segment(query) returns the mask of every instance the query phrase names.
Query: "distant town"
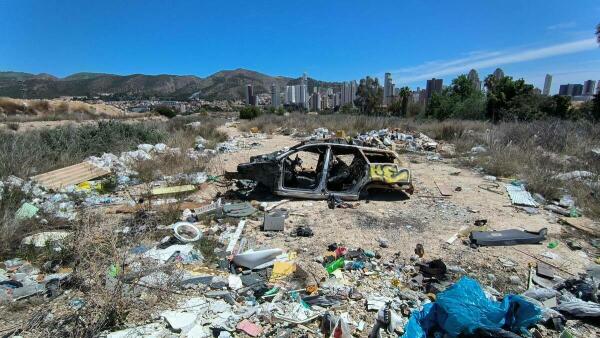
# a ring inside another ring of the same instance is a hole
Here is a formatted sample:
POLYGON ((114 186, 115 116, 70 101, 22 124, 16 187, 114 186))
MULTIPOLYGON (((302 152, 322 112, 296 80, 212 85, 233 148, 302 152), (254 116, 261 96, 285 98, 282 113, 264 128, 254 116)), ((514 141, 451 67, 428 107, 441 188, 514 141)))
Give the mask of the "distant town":
MULTIPOLYGON (((190 96, 187 100, 166 100, 158 98, 142 99, 133 99, 126 96, 114 100, 112 93, 102 93, 90 97, 86 96, 61 96, 62 100, 78 100, 90 103, 105 103, 133 113, 143 113, 151 111, 157 107, 167 107, 180 114, 184 114, 200 110, 223 111, 233 111, 245 106, 254 106, 266 109, 270 108, 281 109, 288 111, 310 111, 315 112, 328 111, 335 112, 345 109, 351 109, 356 107, 357 91, 359 84, 356 80, 346 81, 336 85, 320 86, 318 81, 309 89, 307 73, 304 73, 300 79, 300 84, 280 86, 273 83, 270 88, 270 92, 256 92, 254 83, 249 83, 244 87, 245 100, 212 100, 202 99, 195 95, 190 96)), ((569 97, 572 102, 586 102, 592 100, 595 94, 600 92, 600 81, 587 80, 580 84, 561 84, 556 95, 569 97)), ((441 79, 433 78, 426 81, 424 88, 418 87, 413 90, 408 89, 408 97, 411 104, 426 106, 433 96, 449 86, 441 79)), ((382 108, 388 107, 402 99, 401 88, 396 87, 391 73, 385 73, 384 81, 381 86, 383 90, 382 108)), ((485 94, 487 89, 476 70, 472 69, 467 76, 474 89, 485 94)), ((537 88, 533 90, 538 94, 550 97, 553 78, 551 74, 546 74, 543 89, 537 88)), ((491 75, 496 79, 500 79, 505 76, 504 71, 498 67, 491 75)))

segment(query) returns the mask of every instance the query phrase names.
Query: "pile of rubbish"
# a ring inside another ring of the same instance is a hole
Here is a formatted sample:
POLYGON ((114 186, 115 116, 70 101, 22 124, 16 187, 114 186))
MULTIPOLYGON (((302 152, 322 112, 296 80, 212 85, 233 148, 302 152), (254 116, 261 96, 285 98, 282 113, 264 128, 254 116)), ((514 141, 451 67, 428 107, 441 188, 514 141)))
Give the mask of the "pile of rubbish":
MULTIPOLYGON (((383 129, 379 130, 374 130, 358 135, 349 141, 353 144, 368 147, 380 148, 387 149, 385 148, 403 149, 412 152, 431 152, 435 153, 438 149, 439 143, 422 133, 404 133, 397 129, 383 129)), ((346 134, 342 132, 332 132, 325 128, 318 128, 306 139, 311 140, 320 140, 339 137, 346 134)))
POLYGON ((255 148, 261 145, 260 141, 266 139, 266 134, 260 133, 245 133, 232 137, 230 137, 227 141, 219 143, 215 146, 215 151, 221 153, 230 153, 237 152, 241 150, 250 149, 255 148))
MULTIPOLYGON (((505 295, 466 276, 466 272, 458 266, 447 266, 441 259, 425 260, 423 245, 418 245, 409 261, 399 256, 383 257, 378 251, 359 248, 349 248, 334 242, 324 249, 324 254, 310 262, 298 260, 296 252, 286 252, 278 248, 246 248, 245 230, 246 218, 261 212, 249 203, 234 203, 214 206, 215 217, 239 217, 237 227, 223 222, 207 229, 194 222, 200 215, 193 211, 185 211, 182 218, 191 221, 172 224, 173 236, 164 239, 153 248, 137 248, 135 254, 156 260, 159 266, 173 262, 181 263, 182 277, 179 283, 181 289, 201 291, 201 295, 181 300, 175 307, 160 313, 160 321, 111 333, 107 337, 142 337, 146 335, 173 335, 207 337, 230 337, 240 333, 256 337, 283 333, 296 337, 308 333, 326 337, 351 337, 356 335, 376 337, 386 334, 405 337, 424 337, 440 335, 492 336, 499 335, 509 337, 527 336, 536 331, 548 329, 564 332, 566 318, 588 318, 597 316, 597 281, 586 277, 578 280, 561 280, 550 288, 531 285, 525 293, 505 295), (218 237, 220 245, 215 252, 219 259, 220 269, 200 269, 203 259, 200 253, 195 251, 193 243, 210 234, 218 237), (547 300, 553 297, 557 300, 553 303, 547 300)), ((148 284, 161 278, 143 278, 148 284)), ((273 210, 261 204, 260 210, 273 210)))
POLYGON ((72 270, 68 268, 60 268, 56 262, 49 262, 42 267, 43 272, 29 263, 18 258, 2 262, 3 268, 0 268, 0 303, 11 301, 16 301, 27 298, 34 295, 44 294, 49 297, 56 297, 60 291, 61 285, 70 277, 72 270))

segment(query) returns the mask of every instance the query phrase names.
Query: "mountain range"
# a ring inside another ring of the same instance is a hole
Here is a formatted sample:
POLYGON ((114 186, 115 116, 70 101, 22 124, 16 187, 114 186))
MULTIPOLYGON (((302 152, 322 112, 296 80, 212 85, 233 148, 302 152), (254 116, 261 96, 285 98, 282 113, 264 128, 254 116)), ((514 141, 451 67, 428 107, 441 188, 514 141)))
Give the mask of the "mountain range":
MULTIPOLYGON (((186 99, 192 96, 210 100, 228 100, 245 99, 246 84, 253 84, 254 94, 270 93, 270 87, 273 83, 281 88, 287 85, 300 83, 300 78, 294 78, 279 76, 272 76, 245 69, 220 71, 207 77, 203 78, 191 75, 147 75, 143 74, 121 75, 98 73, 77 73, 61 78, 46 73, 34 74, 19 72, 0 72, 0 96, 19 98, 56 98, 62 96, 86 96, 90 97, 102 94, 108 94, 116 98, 142 98, 155 97, 169 99, 186 99)), ((312 93, 312 88, 317 84, 322 87, 330 87, 340 85, 334 82, 323 82, 308 78, 308 90, 312 93)))

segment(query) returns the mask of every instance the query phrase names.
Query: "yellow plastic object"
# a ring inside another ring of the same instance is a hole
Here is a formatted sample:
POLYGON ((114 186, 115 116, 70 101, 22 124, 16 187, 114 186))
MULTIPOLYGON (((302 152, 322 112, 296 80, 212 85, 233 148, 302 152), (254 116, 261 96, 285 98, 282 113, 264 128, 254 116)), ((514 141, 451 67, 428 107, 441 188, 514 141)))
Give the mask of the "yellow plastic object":
POLYGON ((344 130, 337 130, 335 133, 336 137, 341 138, 346 138, 346 134, 344 130))
POLYGON ((77 189, 78 190, 89 191, 94 190, 98 191, 102 191, 103 189, 102 183, 98 182, 89 181, 85 181, 76 185, 77 189))
POLYGON ((151 194, 154 195, 160 195, 175 194, 194 191, 197 188, 193 185, 182 185, 180 186, 164 187, 154 188, 151 190, 151 194))
POLYGON ((370 164, 370 176, 372 180, 377 181, 382 181, 389 184, 398 183, 409 183, 410 179, 410 174, 408 170, 399 168, 397 165, 389 164, 370 164))
POLYGON ((296 267, 295 263, 289 262, 275 262, 273 266, 272 274, 270 278, 269 282, 273 283, 290 275, 296 271, 296 267))

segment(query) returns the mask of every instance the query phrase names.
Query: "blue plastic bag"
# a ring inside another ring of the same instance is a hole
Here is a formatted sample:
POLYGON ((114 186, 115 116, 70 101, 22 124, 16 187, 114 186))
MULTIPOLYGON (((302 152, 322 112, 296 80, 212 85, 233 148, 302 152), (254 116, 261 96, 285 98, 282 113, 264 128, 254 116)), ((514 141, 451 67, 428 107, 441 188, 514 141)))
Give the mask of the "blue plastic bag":
POLYGON ((541 310, 535 305, 516 295, 508 295, 500 302, 489 300, 485 295, 480 285, 475 280, 464 277, 445 291, 438 294, 436 302, 424 306, 422 310, 413 312, 405 329, 404 338, 425 338, 428 333, 438 332, 447 334, 452 337, 457 336, 462 333, 472 334, 476 330, 481 328, 492 331, 502 329, 521 334, 528 335, 527 328, 538 322, 541 318, 541 310))

